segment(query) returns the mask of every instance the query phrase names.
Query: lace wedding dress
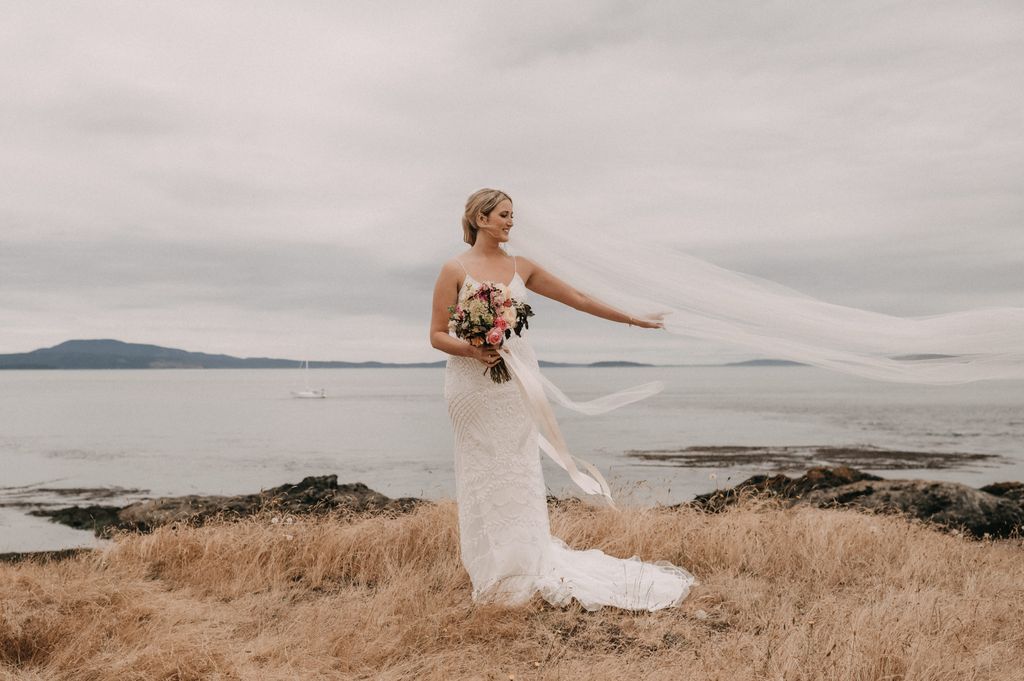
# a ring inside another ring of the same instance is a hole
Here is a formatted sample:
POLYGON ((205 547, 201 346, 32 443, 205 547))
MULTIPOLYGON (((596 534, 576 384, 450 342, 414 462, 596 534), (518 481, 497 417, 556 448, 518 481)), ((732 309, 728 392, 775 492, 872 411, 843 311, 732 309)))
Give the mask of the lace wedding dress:
MULTIPOLYGON (((525 603, 537 592, 550 604, 567 605, 574 597, 586 610, 596 610, 606 605, 633 610, 655 610, 675 605, 684 599, 695 580, 689 572, 665 562, 645 563, 638 558, 620 559, 596 550, 571 550, 561 539, 551 536, 538 439, 539 433, 514 379, 501 385, 493 382, 478 360, 450 355, 446 367, 444 389, 455 437, 455 474, 462 561, 471 579, 473 601, 490 601, 513 605, 525 603)), ((506 339, 504 347, 527 365, 537 368, 537 359, 524 334, 506 339)), ((526 301, 527 289, 517 270, 508 286, 514 299, 526 301)), ((467 271, 466 282, 477 282, 467 271)))

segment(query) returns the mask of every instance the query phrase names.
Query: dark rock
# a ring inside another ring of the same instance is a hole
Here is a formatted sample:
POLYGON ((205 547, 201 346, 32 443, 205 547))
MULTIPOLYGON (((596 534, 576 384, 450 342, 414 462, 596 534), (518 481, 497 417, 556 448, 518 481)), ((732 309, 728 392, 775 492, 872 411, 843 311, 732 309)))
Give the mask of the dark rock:
POLYGON ((289 514, 324 513, 339 511, 358 513, 382 512, 405 513, 426 501, 414 498, 392 499, 359 483, 338 485, 336 475, 306 477, 298 484, 287 484, 253 494, 233 496, 209 496, 191 495, 179 497, 166 497, 137 502, 124 507, 106 506, 72 507, 53 510, 32 511, 34 515, 47 516, 53 520, 82 529, 90 529, 100 536, 109 536, 115 529, 127 529, 147 532, 159 526, 176 522, 199 524, 215 516, 248 516, 265 510, 289 514))
POLYGON ((547 506, 551 509, 560 509, 564 510, 573 509, 578 509, 584 506, 585 504, 579 497, 559 497, 549 494, 546 497, 547 506))
POLYGON ((660 465, 700 468, 728 468, 738 466, 756 466, 773 471, 786 471, 813 465, 832 467, 846 466, 857 469, 884 470, 925 469, 936 470, 1005 462, 1005 457, 989 453, 916 451, 882 448, 870 445, 844 446, 820 445, 751 446, 741 445, 711 445, 662 450, 627 450, 625 456, 660 465))
POLYGON ((73 548, 53 550, 0 553, 0 563, 16 563, 25 561, 42 562, 55 562, 75 557, 84 554, 91 553, 94 549, 87 548, 73 548))
POLYGON ((994 495, 1017 501, 1024 504, 1024 483, 1020 482, 998 482, 980 488, 981 491, 994 495))
POLYGON ((1024 508, 1019 502, 998 496, 958 483, 915 480, 860 481, 830 489, 816 490, 803 497, 804 502, 821 506, 843 506, 901 513, 952 529, 959 529, 976 537, 1008 537, 1024 528, 1024 508))
POLYGON ((866 480, 883 480, 879 477, 845 466, 832 468, 812 468, 799 478, 791 478, 780 474, 771 476, 759 475, 751 477, 732 488, 699 495, 690 504, 711 511, 721 510, 742 498, 753 496, 771 496, 786 499, 798 498, 814 490, 831 488, 866 480))
POLYGON ((778 499, 786 504, 806 503, 821 507, 851 507, 887 513, 900 513, 953 530, 959 530, 978 538, 986 537, 1005 538, 1024 532, 1024 503, 1020 500, 1024 490, 1023 483, 998 483, 978 490, 959 483, 916 480, 886 480, 845 467, 832 469, 816 468, 795 479, 784 476, 754 476, 732 488, 698 496, 689 504, 713 512, 720 511, 747 496, 765 496, 778 499))
POLYGON ((52 521, 67 525, 76 529, 93 531, 98 535, 104 534, 107 527, 118 526, 120 506, 90 505, 88 506, 75 506, 56 509, 43 509, 30 511, 30 515, 49 517, 52 521))

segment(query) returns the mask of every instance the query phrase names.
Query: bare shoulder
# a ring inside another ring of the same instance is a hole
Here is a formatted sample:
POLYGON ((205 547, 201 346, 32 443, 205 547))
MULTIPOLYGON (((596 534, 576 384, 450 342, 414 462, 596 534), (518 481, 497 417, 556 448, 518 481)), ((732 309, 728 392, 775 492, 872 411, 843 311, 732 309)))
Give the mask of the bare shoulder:
POLYGON ((516 256, 516 260, 517 270, 524 282, 528 282, 533 273, 541 269, 537 264, 523 256, 516 256))
POLYGON ((536 264, 525 256, 515 256, 518 269, 521 272, 531 272, 538 268, 536 264))
POLYGON ((457 290, 461 285, 464 274, 463 268, 457 259, 453 257, 442 264, 437 280, 437 286, 447 289, 449 288, 457 290))
POLYGON ((463 268, 456 257, 453 257, 443 263, 440 272, 441 277, 448 278, 454 277, 462 274, 463 268))

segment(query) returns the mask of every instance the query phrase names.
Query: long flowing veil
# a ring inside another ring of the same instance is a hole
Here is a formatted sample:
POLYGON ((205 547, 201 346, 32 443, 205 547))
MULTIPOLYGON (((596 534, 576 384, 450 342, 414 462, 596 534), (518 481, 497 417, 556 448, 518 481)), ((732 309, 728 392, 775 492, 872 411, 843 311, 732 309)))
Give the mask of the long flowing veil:
POLYGON ((829 303, 767 280, 719 267, 664 244, 645 243, 643 235, 632 237, 589 229, 569 231, 525 217, 519 210, 509 250, 530 259, 575 288, 637 318, 663 312, 666 331, 673 334, 747 348, 757 353, 883 381, 929 384, 954 384, 983 380, 1024 378, 1024 307, 989 307, 916 317, 900 317, 829 303))

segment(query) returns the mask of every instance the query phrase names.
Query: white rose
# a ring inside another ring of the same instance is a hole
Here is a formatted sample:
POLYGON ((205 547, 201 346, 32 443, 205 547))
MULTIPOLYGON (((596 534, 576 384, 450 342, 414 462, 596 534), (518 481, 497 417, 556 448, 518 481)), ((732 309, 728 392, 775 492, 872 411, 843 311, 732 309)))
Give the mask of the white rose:
POLYGON ((511 306, 503 309, 502 316, 508 324, 510 328, 514 327, 517 317, 516 310, 515 306, 511 306))

